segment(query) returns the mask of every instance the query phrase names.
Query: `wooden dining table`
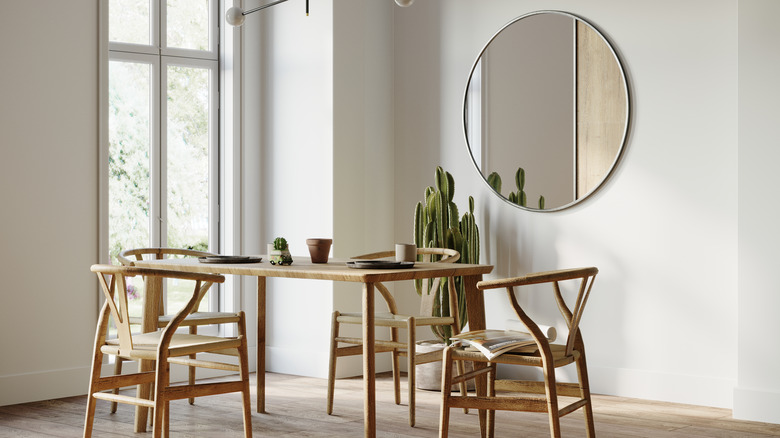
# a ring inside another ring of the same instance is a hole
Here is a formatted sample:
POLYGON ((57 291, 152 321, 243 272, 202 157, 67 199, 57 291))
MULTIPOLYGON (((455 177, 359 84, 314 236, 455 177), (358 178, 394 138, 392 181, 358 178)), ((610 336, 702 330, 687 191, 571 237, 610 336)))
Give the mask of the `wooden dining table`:
MULTIPOLYGON (((258 263, 203 263, 196 259, 172 259, 135 261, 136 266, 181 271, 252 276, 257 278, 257 361, 256 379, 257 413, 265 413, 266 277, 309 279, 362 283, 362 315, 364 406, 364 437, 376 437, 375 360, 375 300, 374 285, 379 282, 390 282, 419 279, 463 276, 470 330, 485 329, 484 298, 475 285, 494 268, 490 265, 429 263, 418 262, 411 267, 384 269, 357 269, 346 266, 348 260, 329 259, 328 263, 311 263, 308 257, 294 257, 293 265, 283 266, 269 264, 267 255, 261 255, 262 261, 258 263)), ((153 296, 161 291, 161 284, 147 283, 147 293, 143 313, 142 331, 157 331, 158 300, 153 296)), ((146 412, 140 408, 136 416, 136 431, 145 430, 146 412)), ((148 363, 140 367, 149 367, 148 363)))

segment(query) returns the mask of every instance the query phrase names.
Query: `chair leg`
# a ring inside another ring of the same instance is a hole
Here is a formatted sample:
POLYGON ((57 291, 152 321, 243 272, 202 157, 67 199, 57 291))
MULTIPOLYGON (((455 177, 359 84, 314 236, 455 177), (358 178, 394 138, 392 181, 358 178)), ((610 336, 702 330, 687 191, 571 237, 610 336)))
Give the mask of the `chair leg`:
POLYGON ((162 424, 164 409, 162 406, 158 406, 154 409, 152 433, 153 438, 162 438, 162 424))
POLYGON ((544 366, 543 366, 545 386, 547 401, 547 406, 550 429, 551 438, 561 438, 560 421, 558 411, 558 402, 555 371, 554 365, 548 361, 544 361, 544 366))
POLYGON ((108 323, 108 316, 109 312, 108 303, 104 303, 98 320, 93 349, 93 360, 91 366, 90 381, 87 396, 87 403, 84 426, 83 438, 91 438, 92 434, 96 404, 96 399, 91 395, 95 392, 95 388, 100 379, 101 371, 103 360, 103 354, 99 347, 105 342, 108 323))
POLYGON ((580 348, 580 352, 581 354, 576 363, 578 374, 580 390, 582 399, 586 400, 586 403, 583 407, 583 411, 586 423, 587 437, 592 438, 596 437, 592 405, 591 397, 589 387, 588 375, 584 349, 580 348))
MULTIPOLYGON (((188 367, 188 379, 189 385, 194 385, 196 378, 196 367, 188 367)), ((197 326, 189 326, 189 334, 197 335, 198 330, 197 326)), ((190 405, 194 404, 194 397, 189 397, 188 401, 190 405)), ((196 359, 196 354, 189 355, 190 359, 196 359)))
MULTIPOLYGON (((153 438, 162 438, 163 432, 164 419, 165 411, 165 403, 164 401, 160 391, 155 391, 155 403, 153 413, 153 424, 152 428, 153 434, 153 438)), ((158 387, 160 386, 158 380, 158 387)))
MULTIPOLYGON (((123 359, 115 355, 114 375, 122 375, 122 367, 123 359)), ((112 401, 110 405, 110 413, 116 413, 118 405, 118 402, 112 401)), ((118 395, 120 388, 115 388, 111 391, 114 395, 118 395)))
POLYGON ((87 397, 87 404, 85 420, 83 435, 83 438, 91 438, 95 412, 96 404, 96 399, 92 395, 92 391, 90 387, 90 391, 87 397))
POLYGON ((452 353, 450 348, 446 347, 443 352, 442 363, 441 397, 440 409, 439 438, 447 438, 448 436, 449 416, 450 412, 449 404, 449 400, 452 382, 452 353))
POLYGON ((336 354, 337 344, 336 339, 339 335, 339 323, 337 320, 340 314, 338 311, 334 311, 332 317, 330 350, 329 355, 329 366, 328 377, 327 398, 326 413, 331 416, 333 409, 334 393, 335 377, 337 356, 336 354))
POLYGON ((416 386, 416 331, 415 318, 411 316, 408 320, 407 333, 408 340, 407 345, 408 375, 408 392, 409 424, 412 428, 415 424, 416 386))
MULTIPOLYGON (((147 415, 149 429, 153 427, 154 417, 154 408, 149 408, 147 415)), ((154 382, 150 384, 150 392, 149 390, 150 397, 153 393, 154 395, 155 388, 155 384, 154 382)))
MULTIPOLYGON (((392 357, 392 363, 391 361, 393 380, 394 389, 395 405, 401 405, 400 373, 399 360, 400 354, 397 348, 394 348, 391 353, 392 357)), ((398 342, 398 328, 391 328, 391 341, 398 342)))
POLYGON ((100 378, 100 365, 102 362, 102 353, 100 353, 98 357, 95 358, 93 363, 89 388, 87 395, 87 403, 84 427, 83 438, 89 438, 92 436, 92 432, 96 407, 96 398, 92 396, 94 389, 100 378))
MULTIPOLYGON (((167 393, 170 383, 170 364, 168 361, 167 351, 158 352, 156 367, 156 373, 153 392, 154 396, 154 409, 153 432, 153 438, 161 438, 166 425, 165 417, 168 404, 167 393)), ((168 435, 166 430, 166 436, 168 435)))
MULTIPOLYGON (((488 397, 495 398, 496 394, 495 387, 495 383, 497 371, 497 364, 493 363, 489 363, 487 367, 491 370, 488 372, 487 385, 487 391, 488 397)), ((492 438, 495 436, 495 410, 487 410, 487 437, 492 438)))
POLYGON ((240 314, 239 327, 239 334, 242 338, 242 344, 239 350, 239 356, 240 376, 243 384, 242 389, 243 418, 244 430, 244 434, 245 438, 252 438, 251 411, 251 401, 249 379, 249 367, 245 317, 243 312, 240 314))
MULTIPOLYGON (((458 375, 465 375, 465 361, 455 361, 455 364, 458 371, 458 375)), ((460 395, 463 396, 467 396, 468 392, 467 389, 468 385, 468 381, 463 381, 459 383, 460 395)), ((463 410, 464 414, 468 414, 469 411, 467 407, 464 407, 463 410)))
POLYGON ((170 401, 165 401, 163 409, 163 438, 170 438, 170 401))

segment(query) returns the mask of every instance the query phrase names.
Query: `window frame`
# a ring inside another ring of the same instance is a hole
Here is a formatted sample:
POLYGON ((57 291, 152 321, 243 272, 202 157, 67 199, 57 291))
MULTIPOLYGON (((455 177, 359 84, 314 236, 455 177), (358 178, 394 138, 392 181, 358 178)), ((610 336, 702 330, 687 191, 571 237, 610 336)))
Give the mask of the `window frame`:
MULTIPOLYGON (((239 29, 226 30, 219 19, 234 0, 209 0, 210 18, 209 50, 205 51, 164 47, 167 31, 162 23, 165 13, 160 0, 151 0, 151 45, 110 42, 108 33, 109 13, 108 1, 100 0, 99 5, 99 79, 98 83, 99 105, 99 215, 98 261, 110 264, 108 249, 109 223, 108 219, 109 197, 108 181, 109 131, 108 67, 112 60, 149 63, 150 58, 173 57, 165 63, 159 62, 153 85, 154 91, 160 98, 153 106, 152 122, 155 126, 152 144, 159 152, 152 152, 153 168, 162 169, 166 136, 163 105, 163 69, 167 69, 167 65, 206 66, 210 71, 210 99, 209 132, 210 140, 209 163, 210 182, 209 187, 209 234, 209 250, 215 252, 241 253, 240 226, 241 169, 240 165, 241 145, 240 121, 241 105, 240 93, 241 85, 241 33, 239 29), (234 96, 226 99, 227 92, 234 96)), ((210 309, 221 310, 242 307, 241 282, 229 280, 210 297, 210 309)), ((166 204, 154 202, 152 206, 153 212, 150 217, 153 242, 167 242, 165 227, 158 218, 164 218, 166 204)), ((166 197, 160 177, 151 180, 158 198, 166 197)))
MULTIPOLYGON (((220 201, 220 172, 219 109, 219 62, 215 60, 164 56, 160 56, 159 77, 160 86, 159 113, 160 132, 159 141, 159 151, 155 154, 160 162, 159 166, 154 169, 162 174, 157 177, 160 184, 156 217, 160 218, 158 242, 167 242, 167 190, 162 189, 167 186, 167 172, 162 172, 163 167, 167 165, 168 140, 167 135, 167 94, 163 95, 167 88, 168 66, 174 66, 209 69, 209 114, 208 118, 209 128, 209 182, 208 195, 210 200, 209 205, 209 227, 208 231, 209 251, 214 252, 219 252, 220 244, 220 234, 219 229, 220 215, 219 211, 220 201)), ((214 309, 218 308, 218 301, 212 296, 211 303, 214 309)))

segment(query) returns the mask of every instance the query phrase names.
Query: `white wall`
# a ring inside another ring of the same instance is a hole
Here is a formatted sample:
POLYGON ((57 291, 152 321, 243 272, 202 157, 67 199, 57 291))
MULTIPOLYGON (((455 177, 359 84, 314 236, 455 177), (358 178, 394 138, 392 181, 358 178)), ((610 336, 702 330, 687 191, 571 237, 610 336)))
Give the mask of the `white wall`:
POLYGON ((89 266, 97 261, 98 177, 98 112, 97 107, 98 49, 97 2, 93 0, 75 0, 67 2, 3 2, 0 14, 0 94, 2 101, 0 108, 0 237, 0 276, 3 280, 0 313, 0 405, 86 393, 99 290, 89 266), (24 17, 35 17, 33 26, 24 17))
MULTIPOLYGON (((433 178, 434 166, 443 165, 456 180, 455 200, 463 211, 469 194, 477 201, 476 217, 482 233, 482 262, 496 265, 492 277, 502 277, 540 270, 595 264, 601 270, 583 322, 593 390, 600 393, 730 407, 737 374, 737 271, 737 5, 734 1, 626 2, 616 0, 580 1, 516 1, 428 0, 395 12, 395 56, 396 70, 396 169, 404 169, 396 174, 396 234, 403 237, 411 228, 413 207, 433 178), (582 205, 557 213, 536 213, 519 210, 495 198, 472 166, 463 138, 461 119, 462 92, 474 58, 488 38, 505 23, 522 14, 541 9, 559 9, 579 15, 602 30, 621 54, 631 86, 633 119, 627 149, 611 181, 582 205)), ((508 316, 502 294, 487 297, 488 325, 499 324, 508 316)), ((558 314, 554 306, 526 300, 540 318, 547 319, 558 314)))
MULTIPOLYGON (((394 240, 393 232, 394 210, 394 181, 393 152, 394 138, 392 114, 393 110, 393 51, 393 2, 356 0, 336 0, 334 4, 334 187, 334 256, 344 258, 392 248, 394 240)), ((360 284, 335 283, 331 307, 343 312, 360 311, 362 289, 360 284)), ((362 375, 362 355, 338 359, 337 377, 362 375)), ((360 336, 359 326, 342 326, 341 336, 360 336)), ((377 370, 390 370, 390 364, 387 357, 379 358, 377 370)), ((376 302, 378 307, 381 300, 377 292, 376 302)))
MULTIPOLYGON (((393 180, 392 155, 392 2, 337 1, 312 2, 310 16, 303 15, 302 2, 292 2, 266 10, 257 22, 246 21, 244 45, 244 85, 246 89, 244 123, 245 176, 244 233, 246 244, 263 246, 277 236, 287 237, 294 258, 309 259, 306 237, 333 237, 332 256, 345 257, 391 247, 393 211, 393 180)), ((328 361, 330 316, 334 307, 343 310, 360 303, 360 285, 285 279, 268 279, 267 364, 268 371, 326 377, 328 361)), ((354 375, 361 372, 359 357, 339 364, 339 375, 354 375)), ((245 282, 246 296, 252 302, 253 281, 245 282)))
MULTIPOLYGON (((289 16, 273 29, 253 28, 265 39, 255 49, 245 41, 245 70, 244 173, 262 172, 244 180, 242 216, 245 251, 261 250, 277 233, 290 236, 294 253, 305 255, 304 238, 332 233, 337 257, 410 238, 413 209, 440 163, 456 177, 456 201, 463 210, 468 195, 475 196, 483 241, 483 262, 495 264, 495 277, 564 266, 595 265, 602 269, 584 323, 593 387, 596 392, 728 407, 734 405, 735 416, 778 422, 777 413, 754 409, 762 400, 777 407, 780 381, 774 365, 778 359, 760 342, 778 331, 773 273, 777 210, 767 203, 777 182, 772 168, 777 118, 777 30, 770 18, 780 13, 772 0, 662 2, 494 0, 425 0, 405 9, 351 2, 342 9, 334 1, 308 17, 289 16), (518 15, 549 7, 576 13, 604 30, 622 56, 632 88, 633 120, 627 150, 609 184, 579 207, 547 215, 518 210, 495 198, 470 164, 460 126, 462 91, 474 57, 496 29, 518 15), (330 163, 312 198, 302 169, 313 170, 315 159, 330 163), (313 38, 311 47, 286 47, 285 32, 300 31, 313 38), (271 90, 294 102, 276 100, 261 108, 257 103, 271 90), (279 178, 290 176, 304 179, 275 194, 279 178), (285 79, 285 64, 302 76, 303 85, 285 79), (311 205, 322 208, 315 221, 305 219, 311 205), (285 213, 280 205, 285 197, 299 202, 285 213), (310 133, 292 132, 301 126, 299 119, 309 123, 310 133), (393 234, 377 233, 374 224, 391 227, 393 234), (259 60, 270 55, 281 57, 265 67, 259 60), (266 45, 289 51, 263 54, 266 45), (247 86, 259 77, 263 81, 255 89, 247 86), (378 200, 394 199, 391 209, 378 200)), ((80 0, 41 8, 25 2, 3 3, 0 19, 0 52, 8 62, 0 63, 0 132, 1 272, 6 302, 0 311, 0 405, 84 393, 98 292, 87 267, 97 259, 97 1, 80 0), (34 33, 17 18, 34 15, 39 24, 34 33), (83 345, 64 341, 85 338, 83 345)), ((323 326, 310 348, 326 339, 329 309, 351 301, 353 291, 322 291, 324 298, 297 284, 288 288, 274 284, 269 303, 288 313, 290 305, 306 301, 309 321, 292 320, 290 327, 323 326)), ((489 320, 499 323, 506 316, 499 295, 488 298, 489 320)), ((281 324, 268 333, 272 350, 287 341, 281 324)), ((319 360, 300 372, 323 376, 326 362, 319 360)), ((555 315, 554 308, 531 303, 541 316, 555 315)), ((306 340, 295 330, 292 341, 306 340)))
MULTIPOLYGON (((309 257, 306 239, 312 237, 333 237, 333 6, 330 0, 314 4, 310 15, 306 16, 303 2, 290 2, 248 16, 244 28, 244 59, 243 84, 248 94, 244 96, 244 192, 244 243, 262 253, 266 253, 266 245, 278 236, 286 237, 294 260, 309 257)), ((327 368, 327 330, 313 334, 310 327, 328 327, 330 314, 321 310, 331 307, 332 283, 284 279, 267 279, 266 370, 305 375, 325 375, 321 367, 327 368)), ((244 279, 245 295, 251 303, 255 301, 256 280, 244 279)))
POLYGON ((776 316, 780 305, 779 287, 775 275, 778 269, 777 251, 780 246, 780 234, 776 231, 780 220, 780 211, 772 201, 780 181, 777 170, 780 153, 778 147, 780 111, 777 105, 780 95, 777 79, 780 75, 780 52, 778 48, 780 33, 776 20, 780 10, 780 3, 770 0, 741 0, 739 6, 739 215, 739 238, 738 363, 737 386, 734 393, 734 416, 739 418, 780 423, 780 377, 777 366, 780 356, 774 337, 780 330, 780 319, 776 316))

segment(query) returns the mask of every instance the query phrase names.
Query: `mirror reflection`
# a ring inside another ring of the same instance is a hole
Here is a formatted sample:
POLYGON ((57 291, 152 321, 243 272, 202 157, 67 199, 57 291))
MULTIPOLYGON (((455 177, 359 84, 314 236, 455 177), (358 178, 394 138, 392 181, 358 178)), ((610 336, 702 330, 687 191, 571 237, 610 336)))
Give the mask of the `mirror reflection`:
POLYGON ((595 191, 605 180, 617 162, 626 139, 629 111, 627 85, 624 72, 614 51, 605 38, 588 23, 568 13, 544 11, 522 16, 506 25, 487 43, 472 68, 464 99, 464 125, 466 138, 474 163, 488 184, 504 199, 522 208, 550 211, 559 210, 575 204, 595 191))

